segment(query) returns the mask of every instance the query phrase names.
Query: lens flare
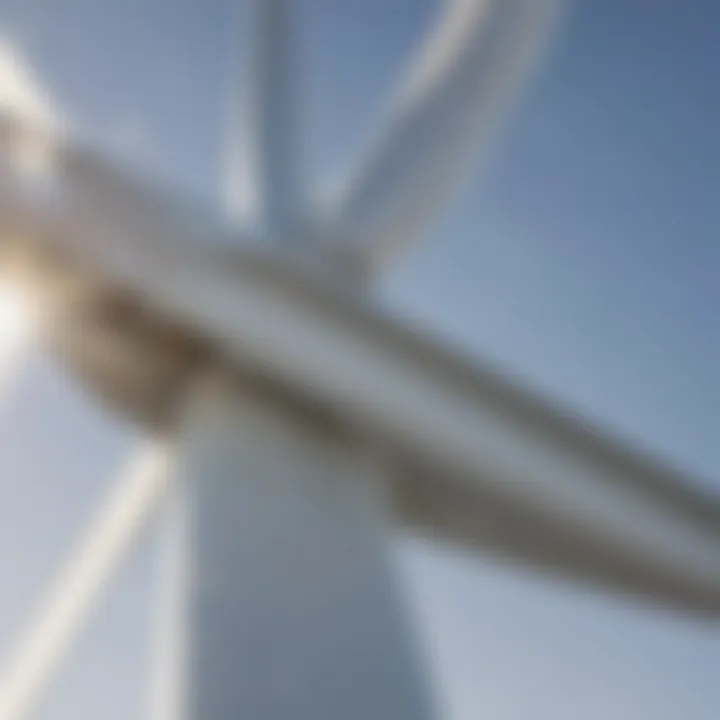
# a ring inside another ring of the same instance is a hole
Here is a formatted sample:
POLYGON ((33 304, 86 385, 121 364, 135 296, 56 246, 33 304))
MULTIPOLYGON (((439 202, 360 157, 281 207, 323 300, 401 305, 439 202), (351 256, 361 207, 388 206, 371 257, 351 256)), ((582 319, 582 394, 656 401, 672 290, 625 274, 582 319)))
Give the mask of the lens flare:
POLYGON ((2 281, 0 285, 0 393, 4 392, 11 378, 19 367, 21 359, 25 354, 33 342, 37 327, 37 317, 32 301, 27 292, 17 285, 8 281, 2 281))

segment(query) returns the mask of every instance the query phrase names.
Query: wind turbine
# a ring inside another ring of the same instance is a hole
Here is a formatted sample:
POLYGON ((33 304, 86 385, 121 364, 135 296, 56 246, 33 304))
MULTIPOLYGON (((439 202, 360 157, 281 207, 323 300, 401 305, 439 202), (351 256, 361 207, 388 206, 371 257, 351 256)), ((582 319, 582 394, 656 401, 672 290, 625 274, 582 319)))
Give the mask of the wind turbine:
MULTIPOLYGON (((372 301, 372 276, 422 233, 501 117, 548 34, 556 4, 551 0, 458 0, 446 4, 443 18, 426 43, 365 156, 331 200, 313 207, 300 170, 291 0, 253 0, 255 161, 261 211, 260 242, 228 221, 133 176, 35 118, 4 112, 0 137, 0 227, 8 270, 36 299, 45 340, 96 393, 173 448, 170 471, 163 456, 140 474, 152 478, 171 471, 176 517, 165 619, 165 650, 153 718, 433 718, 389 557, 390 530, 396 524, 473 549, 490 549, 574 579, 695 614, 720 615, 720 504, 677 474, 600 435, 482 367, 476 367, 386 316, 372 301)), ((81 568, 91 556, 94 574, 63 576, 37 627, 61 625, 55 650, 17 656, 35 673, 7 720, 26 717, 97 592, 150 510, 164 495, 162 483, 136 480, 132 513, 125 493, 112 500, 78 552, 81 568), (109 524, 116 528, 115 540, 104 547, 97 538, 109 524)))

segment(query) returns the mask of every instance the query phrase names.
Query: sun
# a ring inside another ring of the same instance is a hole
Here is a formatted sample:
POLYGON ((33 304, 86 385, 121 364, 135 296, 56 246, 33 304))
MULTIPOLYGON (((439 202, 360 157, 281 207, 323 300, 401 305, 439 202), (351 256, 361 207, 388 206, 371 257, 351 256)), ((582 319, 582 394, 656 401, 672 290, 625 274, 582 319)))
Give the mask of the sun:
POLYGON ((19 285, 3 278, 0 282, 0 391, 18 363, 21 357, 33 340, 37 326, 37 317, 33 303, 27 292, 19 285))

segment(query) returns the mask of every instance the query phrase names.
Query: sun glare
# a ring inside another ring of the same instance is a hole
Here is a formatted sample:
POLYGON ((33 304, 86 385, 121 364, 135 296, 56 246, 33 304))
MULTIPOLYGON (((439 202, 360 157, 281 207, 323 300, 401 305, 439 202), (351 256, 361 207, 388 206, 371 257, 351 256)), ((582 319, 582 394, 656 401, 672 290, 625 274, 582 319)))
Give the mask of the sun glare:
POLYGON ((0 283, 0 392, 4 390, 11 375, 17 367, 21 358, 33 341, 37 325, 33 304, 27 293, 16 284, 3 279, 0 283))

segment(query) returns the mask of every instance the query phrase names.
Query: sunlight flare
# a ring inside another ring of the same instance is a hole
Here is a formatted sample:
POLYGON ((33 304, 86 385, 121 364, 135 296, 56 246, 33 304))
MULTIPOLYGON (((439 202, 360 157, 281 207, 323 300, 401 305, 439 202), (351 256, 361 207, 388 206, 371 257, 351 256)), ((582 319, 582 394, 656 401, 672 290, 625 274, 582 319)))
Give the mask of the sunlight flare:
POLYGON ((25 357, 35 338, 38 322, 34 304, 28 294, 18 284, 5 280, 0 282, 0 400, 7 389, 10 382, 20 368, 22 358, 25 357))

